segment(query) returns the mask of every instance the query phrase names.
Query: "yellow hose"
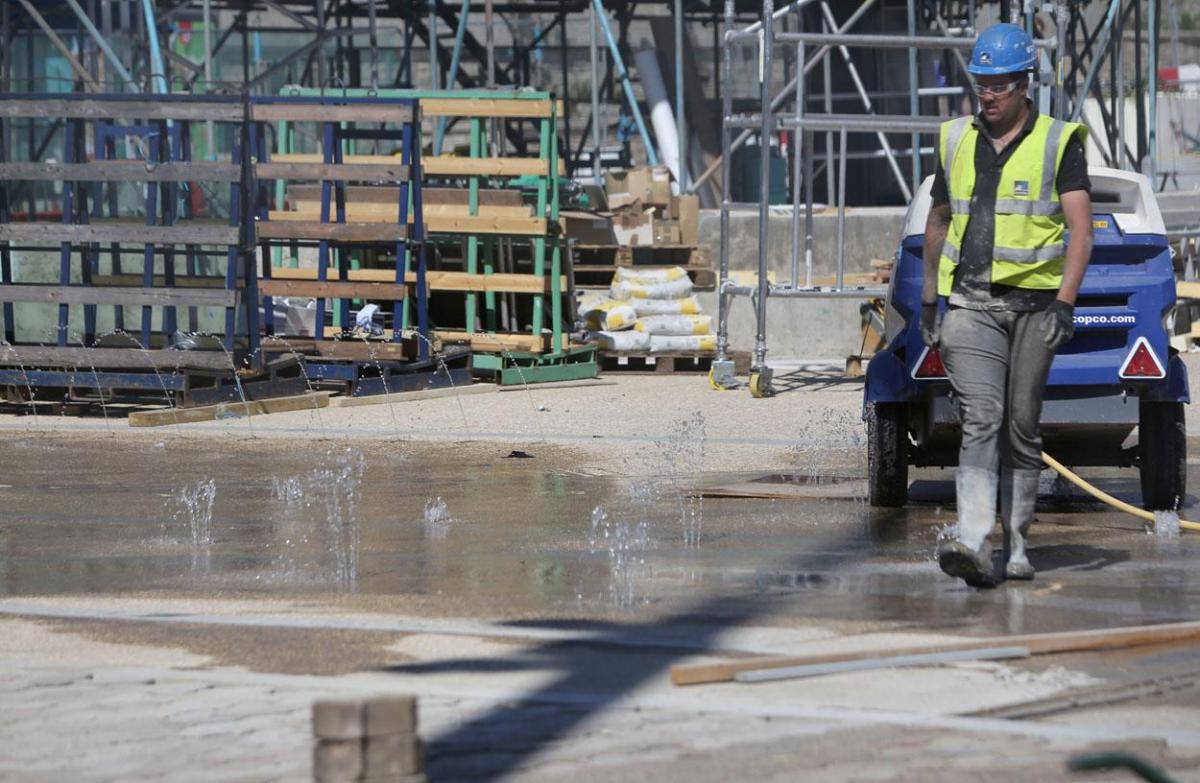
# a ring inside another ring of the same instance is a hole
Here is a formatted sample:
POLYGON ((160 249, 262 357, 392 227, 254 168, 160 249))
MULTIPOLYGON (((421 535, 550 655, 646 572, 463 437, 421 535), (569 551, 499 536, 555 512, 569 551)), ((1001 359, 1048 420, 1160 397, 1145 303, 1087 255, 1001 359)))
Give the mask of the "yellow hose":
MULTIPOLYGON (((1043 451, 1041 457, 1045 463, 1063 477, 1092 496, 1113 507, 1147 521, 1154 522, 1155 518, 1153 513, 1134 506, 1118 499, 1100 490, 1080 477, 1043 451)), ((1179 521, 1180 528, 1200 532, 1200 523, 1182 520, 1179 521)))

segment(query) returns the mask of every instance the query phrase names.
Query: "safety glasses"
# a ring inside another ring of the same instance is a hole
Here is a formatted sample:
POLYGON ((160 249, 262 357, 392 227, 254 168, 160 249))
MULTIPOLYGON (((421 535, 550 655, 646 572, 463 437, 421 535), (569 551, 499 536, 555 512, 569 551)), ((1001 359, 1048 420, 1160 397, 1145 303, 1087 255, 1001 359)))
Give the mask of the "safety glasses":
POLYGON ((1025 79, 1018 79, 999 85, 985 85, 977 83, 973 84, 973 90, 975 94, 981 97, 988 95, 999 97, 1003 97, 1015 92, 1025 79))

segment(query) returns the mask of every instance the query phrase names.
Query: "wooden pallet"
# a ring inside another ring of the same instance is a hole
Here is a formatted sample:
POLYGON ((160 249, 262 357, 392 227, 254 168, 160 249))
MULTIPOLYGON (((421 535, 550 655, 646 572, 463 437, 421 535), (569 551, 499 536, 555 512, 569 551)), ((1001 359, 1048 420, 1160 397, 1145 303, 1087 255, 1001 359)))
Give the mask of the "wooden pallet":
POLYGON ((575 245, 573 255, 573 268, 575 287, 580 288, 608 288, 618 268, 654 269, 680 267, 687 271, 695 288, 703 290, 713 290, 716 285, 716 272, 712 265, 711 255, 707 247, 680 245, 656 246, 575 245))
MULTIPOLYGON (((597 356, 603 372, 617 372, 662 374, 683 373, 708 373, 717 354, 711 352, 652 354, 645 352, 602 352, 597 356)), ((732 352, 731 357, 735 364, 735 374, 744 374, 749 371, 750 357, 749 352, 732 352)))
POLYGON ((575 244, 574 249, 577 270, 580 265, 633 266, 676 266, 706 268, 711 270, 713 266, 711 253, 709 247, 694 245, 654 245, 638 246, 575 244))

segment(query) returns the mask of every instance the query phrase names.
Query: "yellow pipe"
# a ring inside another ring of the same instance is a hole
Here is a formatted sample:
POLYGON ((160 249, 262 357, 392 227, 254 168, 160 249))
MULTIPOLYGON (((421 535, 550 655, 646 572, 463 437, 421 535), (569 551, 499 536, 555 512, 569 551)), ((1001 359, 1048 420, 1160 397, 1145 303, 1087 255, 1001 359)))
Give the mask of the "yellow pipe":
MULTIPOLYGON (((1046 464, 1069 481, 1092 496, 1117 509, 1151 522, 1155 521, 1154 514, 1120 500, 1100 490, 1080 477, 1044 452, 1040 455, 1046 464)), ((1180 519, 1180 528, 1200 532, 1200 523, 1187 521, 1180 519)))

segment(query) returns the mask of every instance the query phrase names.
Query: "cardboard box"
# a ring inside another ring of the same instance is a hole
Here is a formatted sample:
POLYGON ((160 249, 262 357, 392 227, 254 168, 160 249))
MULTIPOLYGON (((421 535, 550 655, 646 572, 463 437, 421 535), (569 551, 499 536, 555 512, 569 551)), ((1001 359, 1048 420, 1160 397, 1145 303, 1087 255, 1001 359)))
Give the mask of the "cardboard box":
POLYGON ((635 208, 638 212, 642 212, 642 205, 643 201, 641 195, 624 192, 609 193, 607 199, 609 211, 616 211, 628 208, 635 208))
POLYGON ((608 205, 610 209, 614 209, 639 199, 645 204, 667 208, 671 202, 671 178, 669 170, 664 166, 655 167, 637 167, 629 169, 609 171, 605 176, 608 205))
POLYGON ((681 244, 680 224, 676 221, 665 219, 656 219, 654 222, 654 244, 659 245, 677 245, 681 244))
POLYGON ((670 171, 664 166, 659 166, 651 169, 651 184, 649 196, 645 199, 646 203, 667 208, 670 204, 672 197, 670 171))
POLYGON ((617 244, 624 246, 639 246, 652 245, 654 241, 654 220, 652 208, 648 208, 640 214, 630 211, 622 212, 614 215, 613 224, 613 230, 617 244))
POLYGON ((597 184, 583 184, 582 189, 587 199, 587 208, 594 211, 605 211, 610 208, 607 199, 605 189, 601 186, 597 184))
POLYGON ((565 237, 584 245, 611 245, 617 242, 613 225, 613 217, 609 214, 580 211, 564 211, 559 214, 565 237))
POLYGON ((652 169, 648 167, 636 167, 631 169, 621 170, 611 170, 605 173, 605 185, 608 196, 609 209, 614 209, 618 206, 614 201, 613 196, 619 194, 628 194, 633 197, 630 201, 634 199, 640 199, 645 202, 649 202, 652 192, 652 169))
POLYGON ((675 202, 678 213, 677 217, 680 226, 681 244, 688 245, 698 244, 699 203, 698 196, 691 194, 685 194, 677 197, 675 202))

